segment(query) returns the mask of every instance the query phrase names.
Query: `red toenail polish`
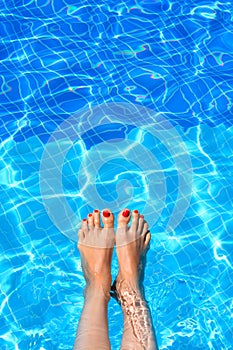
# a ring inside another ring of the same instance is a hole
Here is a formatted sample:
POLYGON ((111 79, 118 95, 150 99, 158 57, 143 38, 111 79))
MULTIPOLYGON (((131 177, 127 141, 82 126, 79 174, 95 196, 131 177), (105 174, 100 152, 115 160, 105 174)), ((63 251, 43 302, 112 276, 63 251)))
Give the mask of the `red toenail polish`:
POLYGON ((134 210, 134 213, 137 214, 138 214, 138 210, 134 210))
POLYGON ((88 213, 88 217, 92 217, 92 216, 91 212, 89 215, 88 213))
POLYGON ((110 212, 105 210, 104 212, 103 210, 103 216, 105 217, 109 217, 110 216, 110 212))
POLYGON ((98 210, 94 210, 95 213, 98 213, 100 211, 98 210))
POLYGON ((130 213, 130 211, 128 210, 124 210, 122 213, 122 214, 124 217, 128 217, 130 213))
POLYGON ((143 219, 145 217, 143 215, 139 215, 141 216, 139 217, 143 219))
POLYGON ((84 221, 84 222, 88 220, 86 218, 82 220, 84 221))

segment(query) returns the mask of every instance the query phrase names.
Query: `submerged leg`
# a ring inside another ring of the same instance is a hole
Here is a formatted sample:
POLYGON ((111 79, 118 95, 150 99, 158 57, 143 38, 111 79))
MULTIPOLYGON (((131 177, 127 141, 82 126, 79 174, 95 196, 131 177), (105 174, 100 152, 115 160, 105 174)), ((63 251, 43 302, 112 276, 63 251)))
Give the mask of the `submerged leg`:
POLYGON ((112 213, 108 210, 103 211, 102 220, 104 224, 104 228, 100 228, 100 216, 99 211, 95 210, 93 214, 89 214, 88 221, 83 220, 82 227, 79 232, 79 240, 78 247, 80 252, 83 271, 86 282, 86 286, 84 294, 85 299, 75 341, 74 350, 110 350, 110 343, 108 333, 107 311, 109 299, 109 292, 111 284, 111 262, 114 243, 114 218, 112 213))
POLYGON ((124 318, 124 332, 121 346, 121 350, 154 350, 158 349, 156 343, 150 312, 147 304, 140 290, 139 283, 142 257, 146 252, 150 239, 150 234, 148 231, 148 226, 143 216, 139 214, 136 209, 133 213, 132 225, 128 229, 128 223, 130 219, 130 211, 126 209, 120 213, 118 219, 118 227, 116 233, 116 244, 119 267, 119 272, 112 288, 114 291, 122 307, 124 318))

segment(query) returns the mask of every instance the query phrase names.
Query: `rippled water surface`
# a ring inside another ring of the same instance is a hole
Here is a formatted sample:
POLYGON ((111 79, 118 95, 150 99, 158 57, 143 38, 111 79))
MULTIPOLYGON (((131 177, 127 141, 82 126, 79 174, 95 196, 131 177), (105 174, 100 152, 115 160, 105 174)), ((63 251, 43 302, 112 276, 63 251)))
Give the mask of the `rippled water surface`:
MULTIPOLYGON (((85 284, 81 271, 80 257, 76 247, 76 232, 81 219, 91 210, 108 206, 116 213, 124 207, 137 208, 144 213, 151 227, 152 237, 145 274, 145 294, 150 306, 160 349, 186 350, 231 350, 233 342, 232 320, 233 310, 233 239, 232 200, 233 196, 232 175, 233 132, 232 113, 233 91, 233 38, 232 23, 233 7, 231 2, 177 1, 53 1, 4 1, 0 2, 0 135, 1 139, 0 162, 1 209, 0 214, 0 275, 0 350, 41 350, 72 349, 77 325, 83 304, 82 290, 85 284)), ((111 299, 109 309, 110 335, 113 350, 121 348, 122 318, 120 307, 111 299)), ((114 277, 117 272, 117 260, 114 254, 112 272, 114 277)))

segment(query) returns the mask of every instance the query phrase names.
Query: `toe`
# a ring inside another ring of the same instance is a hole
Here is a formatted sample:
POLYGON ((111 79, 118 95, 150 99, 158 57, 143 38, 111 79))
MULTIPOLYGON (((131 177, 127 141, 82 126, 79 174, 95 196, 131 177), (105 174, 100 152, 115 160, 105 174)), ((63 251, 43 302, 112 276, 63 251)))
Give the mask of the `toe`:
POLYGON ((85 239, 88 235, 88 222, 86 218, 82 220, 81 229, 83 232, 83 242, 85 239))
POLYGON ((144 242, 144 248, 145 250, 148 246, 151 238, 151 234, 150 231, 147 231, 144 242))
POLYGON ((146 234, 148 231, 148 224, 144 219, 142 230, 142 235, 146 235, 146 234))
POLYGON ((139 235, 142 234, 145 221, 144 220, 144 216, 143 215, 139 215, 138 226, 138 231, 139 235))
POLYGON ((127 209, 124 209, 119 213, 118 218, 118 227, 126 227, 129 222, 130 218, 130 210, 126 208, 127 209))
POLYGON ((93 219, 94 225, 96 228, 100 228, 101 227, 100 224, 100 214, 99 210, 95 209, 97 210, 94 210, 93 215, 93 219))
POLYGON ((83 229, 79 229, 78 234, 78 243, 82 243, 85 237, 83 229))
POLYGON ((89 227, 93 227, 94 225, 94 218, 92 213, 89 213, 88 216, 88 223, 89 227))
POLYGON ((85 234, 85 230, 87 229, 87 219, 86 218, 82 220, 81 228, 82 228, 84 232, 85 234))
POLYGON ((114 226, 114 215, 112 213, 109 209, 104 209, 102 213, 102 219, 104 226, 104 228, 113 228, 114 226))
POLYGON ((134 210, 132 213, 132 220, 131 229, 136 232, 138 227, 139 215, 139 214, 138 210, 134 210))

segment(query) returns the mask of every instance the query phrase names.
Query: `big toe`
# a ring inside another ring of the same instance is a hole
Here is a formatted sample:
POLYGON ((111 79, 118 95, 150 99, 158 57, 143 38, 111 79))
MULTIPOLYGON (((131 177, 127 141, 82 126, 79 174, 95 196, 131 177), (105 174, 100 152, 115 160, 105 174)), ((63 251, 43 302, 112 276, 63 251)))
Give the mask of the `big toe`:
POLYGON ((123 209, 119 214, 118 217, 118 228, 122 227, 126 227, 128 224, 130 220, 130 210, 126 208, 127 209, 123 209))
POLYGON ((102 213, 102 221, 105 229, 106 228, 113 228, 114 226, 114 216, 112 212, 108 209, 104 209, 102 213))

